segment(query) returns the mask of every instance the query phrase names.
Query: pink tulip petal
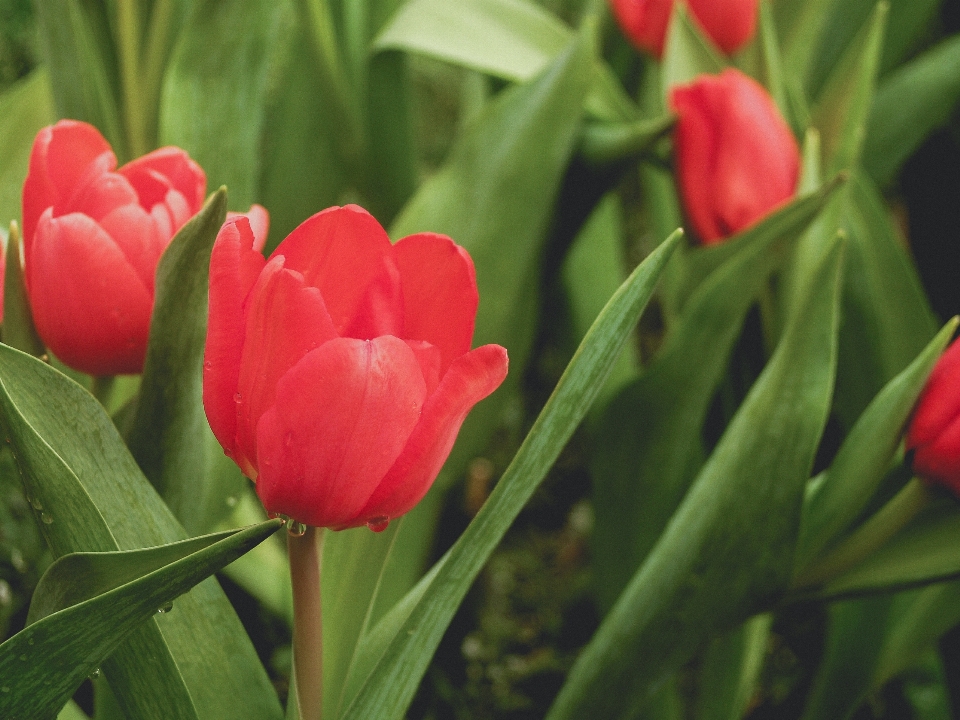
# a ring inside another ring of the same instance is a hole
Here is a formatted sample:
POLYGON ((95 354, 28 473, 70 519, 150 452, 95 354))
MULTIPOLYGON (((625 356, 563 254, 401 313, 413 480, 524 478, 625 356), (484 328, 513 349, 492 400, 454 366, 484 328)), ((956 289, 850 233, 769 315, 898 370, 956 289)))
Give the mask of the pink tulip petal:
POLYGON ((402 341, 389 336, 367 341, 345 338, 334 339, 309 353, 278 382, 276 403, 263 415, 257 429, 259 468, 257 491, 268 511, 285 514, 309 525, 338 527, 355 516, 368 500, 378 484, 397 459, 419 420, 426 390, 414 352, 402 341))
POLYGON ((82 213, 98 221, 119 207, 137 203, 137 194, 127 180, 117 173, 107 172, 100 174, 84 185, 78 187, 68 201, 54 205, 54 217, 75 212, 82 213))
POLYGON ((716 0, 687 0, 689 10, 705 34, 725 53, 731 54, 745 45, 755 34, 758 12, 758 0, 724 0, 720 3, 716 0))
POLYGON ((910 449, 933 442, 938 435, 960 415, 960 342, 953 342, 936 363, 919 398, 907 432, 906 447, 910 449))
POLYGON ((118 207, 100 220, 99 224, 113 239, 152 296, 154 292, 156 267, 166 245, 166 241, 159 233, 151 216, 137 204, 129 204, 118 207))
POLYGON ((250 300, 245 310, 246 320, 245 340, 241 357, 238 389, 241 398, 238 403, 237 448, 256 468, 256 429, 259 418, 274 402, 278 381, 310 351, 338 336, 318 289, 305 285, 302 276, 297 272, 285 269, 283 256, 278 256, 266 264, 250 295, 250 300))
MULTIPOLYGON (((263 256, 252 248, 254 238, 246 217, 224 224, 217 237, 211 254, 208 323, 203 372, 203 403, 210 426, 228 456, 234 457, 237 428, 237 412, 235 398, 239 386, 240 364, 246 326, 244 315, 244 303, 265 264, 263 256)), ((251 466, 241 467, 247 474, 253 472, 251 466)))
POLYGON ((254 248, 256 250, 261 251, 265 245, 269 230, 269 213, 264 207, 258 204, 253 204, 248 211, 243 213, 231 211, 227 213, 227 222, 242 215, 247 217, 249 221, 255 237, 254 248))
POLYGON ((401 338, 423 340, 441 349, 442 361, 440 371, 442 375, 456 358, 468 352, 472 343, 475 318, 479 301, 473 263, 467 252, 445 236, 429 233, 423 233, 401 239, 393 248, 393 254, 400 271, 405 319, 401 338))
POLYGON ((90 218, 79 213, 53 218, 49 208, 38 221, 31 273, 30 302, 38 332, 53 353, 71 367, 93 375, 109 375, 141 372, 146 348, 152 302, 151 296, 112 238, 90 218))
POLYGON ((426 396, 430 397, 435 391, 440 381, 441 375, 442 355, 440 349, 424 341, 412 340, 404 340, 414 353, 420 366, 426 386, 426 396))
POLYGON ((448 456, 464 419, 475 404, 493 392, 507 375, 508 361, 506 350, 498 345, 486 345, 472 351, 454 361, 434 394, 429 397, 424 405, 420 422, 413 431, 404 449, 369 500, 355 516, 343 523, 344 527, 359 526, 375 519, 399 517, 412 509, 426 493, 448 456))
POLYGON ((921 445, 915 449, 912 465, 915 474, 928 481, 945 486, 955 494, 960 495, 960 416, 955 416, 941 432, 927 444, 921 445))
POLYGON ((662 56, 670 17, 674 0, 611 0, 611 4, 616 17, 624 33, 637 48, 648 51, 658 58, 662 56))
POLYGON ((390 253, 391 244, 384 230, 371 215, 357 206, 349 206, 329 208, 311 217, 295 229, 277 248, 270 258, 283 254, 286 258, 285 267, 302 273, 307 283, 320 290, 336 328, 341 335, 350 323, 367 287, 382 270, 381 258, 390 253))
POLYGON ((400 273, 392 258, 386 255, 380 258, 380 270, 366 286, 349 323, 342 331, 342 336, 360 339, 371 339, 385 335, 403 337, 404 323, 404 307, 400 273))
POLYGON ((168 188, 175 189, 183 196, 190 210, 189 216, 196 214, 202 207, 206 191, 206 176, 202 169, 184 150, 174 147, 164 147, 143 156, 121 167, 118 172, 128 177, 141 195, 141 202, 147 210, 157 203, 165 200, 168 188), (163 188, 150 181, 150 177, 162 176, 165 181, 163 188))

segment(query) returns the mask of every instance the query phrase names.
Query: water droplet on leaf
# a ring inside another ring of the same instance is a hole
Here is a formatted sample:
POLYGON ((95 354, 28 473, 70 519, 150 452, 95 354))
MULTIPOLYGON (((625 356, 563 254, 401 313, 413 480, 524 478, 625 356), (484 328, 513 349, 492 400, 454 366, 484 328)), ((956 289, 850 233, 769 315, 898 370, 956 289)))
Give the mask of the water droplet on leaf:
POLYGON ((42 512, 40 517, 43 523, 48 525, 53 523, 53 516, 46 512, 42 512))
POLYGON ((367 521, 366 526, 372 531, 376 533, 383 532, 388 526, 391 519, 385 516, 378 516, 367 521))
POLYGON ((291 518, 286 521, 286 527, 289 534, 295 537, 302 537, 305 533, 307 528, 306 524, 297 521, 291 518))
POLYGON ((171 601, 162 606, 163 607, 158 608, 157 613, 160 614, 165 614, 171 612, 173 608, 173 602, 171 601))
POLYGON ((226 499, 226 503, 228 507, 235 507, 238 502, 238 498, 234 496, 228 496, 226 499))
POLYGON ((101 675, 101 671, 100 668, 95 668, 90 674, 89 676, 88 676, 90 680, 95 680, 99 679, 101 675))

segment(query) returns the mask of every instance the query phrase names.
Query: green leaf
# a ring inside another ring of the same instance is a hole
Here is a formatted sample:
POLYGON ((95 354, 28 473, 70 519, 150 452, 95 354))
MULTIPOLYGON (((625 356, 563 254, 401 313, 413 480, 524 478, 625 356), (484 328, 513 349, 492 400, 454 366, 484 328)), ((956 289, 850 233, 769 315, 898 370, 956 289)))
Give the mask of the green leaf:
MULTIPOLYGON (((534 334, 538 264, 560 183, 574 147, 591 69, 591 58, 586 38, 573 42, 544 75, 531 83, 510 88, 486 105, 460 137, 443 168, 424 183, 399 216, 389 232, 393 239, 422 231, 445 233, 469 251, 475 264, 479 294, 482 299, 476 320, 475 344, 497 343, 509 349, 512 370, 505 385, 494 397, 504 398, 522 375, 534 334)), ((487 401, 469 415, 447 466, 460 467, 480 450, 499 417, 500 403, 487 401)))
POLYGON ((95 125, 107 139, 121 162, 127 157, 126 144, 119 111, 119 81, 115 49, 104 4, 77 0, 52 0, 36 5, 37 24, 42 52, 48 71, 58 117, 82 120, 95 125))
POLYGON ((788 325, 775 352, 690 489, 660 539, 574 665, 547 718, 553 720, 590 717, 615 718, 636 717, 663 679, 685 662, 714 633, 722 631, 771 606, 789 580, 803 491, 828 414, 835 366, 842 245, 836 241, 806 287, 805 298, 788 325))
MULTIPOLYGON (((184 540, 186 534, 140 471, 102 407, 86 390, 40 361, 0 344, 0 418, 18 463, 26 491, 54 554, 130 550, 184 540)), ((178 611, 161 624, 151 621, 134 631, 102 667, 127 715, 148 720, 176 718, 281 718, 282 712, 272 686, 230 604, 215 581, 209 578, 178 600, 178 611)))
POLYGON ((867 506, 884 477, 899 447, 906 423, 930 372, 956 330, 959 320, 955 318, 948 323, 909 366, 889 382, 870 404, 847 436, 829 468, 805 500, 795 562, 798 573, 853 522, 867 506))
POLYGON ((161 145, 175 145, 186 149, 207 173, 208 180, 213 186, 228 185, 235 208, 245 211, 257 195, 256 182, 260 172, 260 145, 270 73, 286 6, 271 0, 202 0, 195 3, 183 28, 167 69, 160 100, 159 136, 161 145))
POLYGON ((12 219, 20 218, 22 186, 26 177, 33 140, 41 128, 55 121, 49 77, 47 71, 41 67, 5 90, 0 96, 0 227, 6 227, 12 219))
POLYGON ((670 23, 660 70, 661 89, 666 99, 672 86, 688 83, 701 74, 718 74, 726 67, 726 63, 719 51, 691 19, 685 6, 681 3, 675 3, 673 7, 673 15, 670 23))
POLYGON ((795 131, 801 127, 798 118, 794 117, 793 108, 789 100, 780 48, 770 2, 765 0, 759 5, 759 33, 762 52, 762 76, 758 78, 770 93, 783 117, 786 118, 795 131))
POLYGON ((595 522, 592 538, 594 569, 601 608, 611 607, 662 532, 703 461, 699 440, 704 420, 745 317, 799 235, 822 208, 832 188, 797 201, 736 238, 717 247, 719 255, 710 248, 696 249, 689 254, 705 264, 694 269, 705 272, 706 259, 723 262, 702 280, 676 320, 659 354, 644 374, 621 391, 602 415, 591 460, 595 522))
POLYGON ((869 20, 833 69, 818 99, 812 114, 812 123, 820 131, 824 161, 823 165, 828 175, 852 167, 857 163, 866 132, 866 127, 878 75, 889 3, 879 1, 869 20))
POLYGON ((581 135, 579 151, 587 162, 594 164, 603 164, 637 157, 648 149, 671 130, 675 121, 674 116, 666 115, 652 120, 643 119, 625 122, 591 121, 586 123, 581 135))
POLYGON ((756 691, 770 639, 773 615, 763 614, 752 618, 734 631, 713 640, 705 651, 700 673, 700 687, 697 699, 697 720, 740 720, 745 714, 756 691))
POLYGON ((960 95, 960 37, 954 36, 944 41, 900 68, 882 81, 874 98, 870 113, 863 155, 864 168, 879 186, 884 187, 892 182, 903 163, 913 154, 930 132, 947 124, 960 95))
POLYGON ((0 645, 0 677, 11 682, 0 681, 0 713, 5 718, 53 716, 69 699, 83 680, 98 668, 134 629, 159 612, 166 612, 173 600, 262 541, 281 526, 280 521, 269 521, 250 528, 182 541, 165 546, 123 552, 75 553, 64 556, 52 564, 41 579, 34 594, 25 629, 0 645))
POLYGON ((617 291, 584 340, 510 466, 472 523, 426 578, 403 600, 403 613, 388 615, 365 642, 381 653, 358 694, 343 717, 348 720, 377 717, 385 720, 402 717, 446 628, 484 563, 545 475, 596 397, 654 288, 667 260, 681 238, 677 232, 639 266, 617 291))
POLYGON ((3 342, 7 345, 38 357, 45 353, 45 347, 38 335, 34 324, 25 285, 23 268, 21 262, 21 251, 22 245, 19 230, 16 224, 12 222, 7 242, 3 286, 4 309, 2 331, 3 342))
POLYGON ((235 466, 224 454, 209 428, 202 403, 202 367, 207 321, 207 293, 210 255, 214 241, 226 215, 227 193, 223 187, 210 197, 203 209, 179 231, 161 257, 156 274, 156 295, 151 320, 150 336, 139 395, 127 437, 128 446, 141 469, 185 528, 192 534, 207 531, 230 510, 226 498, 238 496, 244 482, 235 466))

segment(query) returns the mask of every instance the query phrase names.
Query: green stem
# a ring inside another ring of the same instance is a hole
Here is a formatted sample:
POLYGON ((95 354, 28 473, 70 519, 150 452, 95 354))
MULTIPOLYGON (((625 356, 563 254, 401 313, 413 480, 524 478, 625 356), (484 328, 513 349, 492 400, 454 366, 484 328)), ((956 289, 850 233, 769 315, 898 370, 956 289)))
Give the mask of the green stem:
POLYGON ((107 376, 93 376, 92 383, 91 392, 101 405, 109 411, 109 404, 115 385, 115 376, 109 375, 107 376))
POLYGON ((144 154, 148 149, 144 135, 144 111, 141 95, 142 78, 140 74, 140 25, 139 14, 136 0, 117 0, 116 4, 118 37, 116 39, 118 48, 124 111, 124 122, 130 158, 135 158, 144 154))
POLYGON ((322 715, 322 629, 320 579, 323 537, 322 529, 307 527, 303 535, 288 534, 288 551, 290 563, 294 618, 293 631, 293 672, 300 718, 304 720, 320 720, 322 715))
POLYGON ((795 588, 804 588, 823 584, 858 564, 886 543, 923 509, 928 505, 931 499, 931 492, 919 478, 912 478, 899 492, 868 520, 824 557, 810 566, 800 574, 795 583, 795 588))

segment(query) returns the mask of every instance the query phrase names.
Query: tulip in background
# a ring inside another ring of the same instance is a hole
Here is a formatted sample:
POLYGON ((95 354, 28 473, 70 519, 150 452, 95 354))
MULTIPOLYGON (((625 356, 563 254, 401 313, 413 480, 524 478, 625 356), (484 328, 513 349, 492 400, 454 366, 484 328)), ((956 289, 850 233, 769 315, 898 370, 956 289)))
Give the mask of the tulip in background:
POLYGON ((493 344, 470 350, 478 299, 473 264, 468 254, 447 237, 423 232, 392 244, 378 222, 358 206, 327 209, 304 222, 279 245, 267 262, 252 246, 255 239, 245 218, 224 224, 212 252, 208 331, 204 367, 204 405, 212 429, 227 453, 252 480, 266 509, 313 527, 347 528, 366 524, 377 530, 411 509, 426 493, 440 469, 470 408, 498 387, 507 372, 506 350, 493 344))
POLYGON ((799 147, 789 127, 766 90, 754 80, 735 69, 728 69, 719 75, 701 75, 689 84, 673 88, 670 93, 670 107, 678 115, 674 133, 676 174, 684 210, 699 240, 705 244, 716 243, 750 226, 793 197, 796 191, 800 168, 799 147))
MULTIPOLYGON (((686 5, 692 17, 700 26, 706 36, 712 39, 717 46, 727 54, 732 54, 746 44, 754 35, 757 22, 758 0, 686 0, 686 5)), ((647 51, 659 59, 662 55, 675 0, 610 0, 613 11, 622 30, 629 40, 639 49, 647 51)))
POLYGON ((116 169, 117 160, 108 143, 93 126, 79 121, 63 120, 40 131, 34 143, 23 191, 25 282, 35 325, 42 340, 59 359, 72 368, 97 376, 140 372, 144 362, 154 295, 156 263, 173 236, 203 205, 206 183, 204 171, 180 148, 164 147, 116 169))
POLYGON ((906 436, 906 449, 913 452, 912 466, 916 475, 931 485, 941 485, 960 496, 960 343, 954 342, 943 355, 935 366, 919 399, 906 436))

